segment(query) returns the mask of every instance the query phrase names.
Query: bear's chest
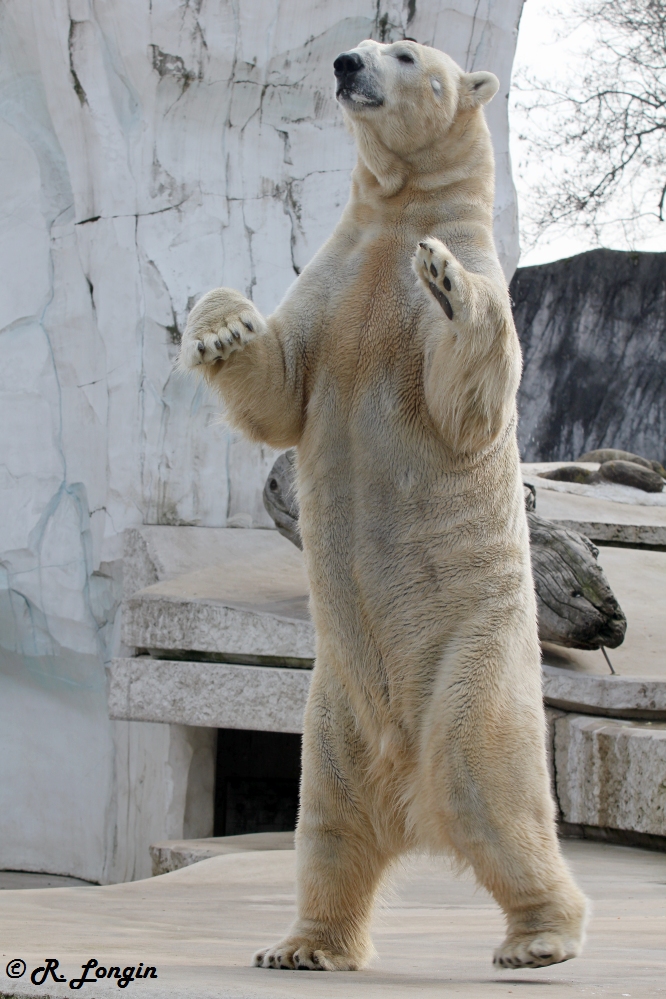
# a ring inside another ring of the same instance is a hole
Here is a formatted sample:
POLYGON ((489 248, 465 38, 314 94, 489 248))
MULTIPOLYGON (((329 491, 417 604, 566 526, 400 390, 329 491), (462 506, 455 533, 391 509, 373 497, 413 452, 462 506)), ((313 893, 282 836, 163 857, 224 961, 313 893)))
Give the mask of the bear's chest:
POLYGON ((338 280, 320 339, 310 381, 309 415, 314 415, 323 403, 328 408, 332 402, 350 419, 354 414, 366 420, 374 412, 378 419, 409 421, 422 409, 425 326, 424 321, 425 306, 411 269, 413 238, 393 232, 380 235, 372 234, 349 250, 344 260, 339 262, 338 280))

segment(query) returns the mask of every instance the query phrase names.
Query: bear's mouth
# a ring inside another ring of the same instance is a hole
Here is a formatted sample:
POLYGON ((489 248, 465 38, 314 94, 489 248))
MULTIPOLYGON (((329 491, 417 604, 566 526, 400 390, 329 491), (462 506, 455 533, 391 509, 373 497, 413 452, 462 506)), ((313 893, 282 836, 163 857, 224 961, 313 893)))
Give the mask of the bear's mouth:
POLYGON ((368 107, 381 107, 384 103, 383 98, 379 95, 370 91, 366 88, 348 84, 349 83, 340 83, 336 89, 336 99, 341 102, 357 108, 368 107))

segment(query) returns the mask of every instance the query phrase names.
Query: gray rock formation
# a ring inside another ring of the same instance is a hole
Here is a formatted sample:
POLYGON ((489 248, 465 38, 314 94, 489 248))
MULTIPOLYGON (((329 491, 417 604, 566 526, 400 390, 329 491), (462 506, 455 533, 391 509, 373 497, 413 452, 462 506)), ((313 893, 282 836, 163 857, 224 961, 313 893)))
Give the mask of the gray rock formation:
MULTIPOLYGON (((626 619, 597 560, 598 550, 586 537, 541 518, 535 513, 536 491, 533 486, 525 485, 525 499, 530 537, 532 565, 537 600, 540 640, 579 649, 617 648, 624 640, 626 619)), ((264 505, 280 533, 298 547, 303 548, 298 525, 299 507, 295 484, 296 473, 294 449, 279 455, 269 474, 263 493, 264 505)))
POLYGON ((523 461, 576 460, 583 452, 601 448, 623 449, 663 462, 666 429, 666 253, 633 253, 602 249, 543 265, 518 269, 511 283, 515 319, 524 354, 524 372, 518 396, 520 445, 523 461))

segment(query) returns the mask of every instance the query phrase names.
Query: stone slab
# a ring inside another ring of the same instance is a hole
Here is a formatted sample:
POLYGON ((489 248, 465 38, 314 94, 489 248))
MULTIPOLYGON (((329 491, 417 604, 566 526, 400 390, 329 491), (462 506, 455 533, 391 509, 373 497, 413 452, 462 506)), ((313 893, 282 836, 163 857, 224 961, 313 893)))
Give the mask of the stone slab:
MULTIPOLYGON (((137 966, 140 961, 156 966, 158 978, 131 983, 132 995, 160 999, 394 999, 454 996, 477 999, 589 996, 641 999, 663 996, 666 977, 666 921, 662 889, 666 867, 663 855, 629 848, 570 841, 563 844, 564 851, 593 906, 584 956, 576 960, 544 969, 497 973, 491 966, 491 953, 503 936, 503 920, 497 905, 468 878, 456 878, 442 861, 421 858, 405 862, 377 911, 373 932, 378 955, 371 968, 359 973, 332 974, 262 970, 247 967, 254 950, 281 937, 293 917, 295 902, 293 851, 261 852, 221 856, 157 878, 123 885, 3 893, 0 897, 0 932, 3 958, 0 970, 0 992, 11 997, 41 996, 56 999, 73 994, 66 983, 32 987, 27 977, 13 981, 4 976, 5 961, 20 956, 30 969, 44 964, 45 956, 57 957, 68 980, 80 973, 81 965, 93 956, 103 966, 137 966)), ((93 999, 120 995, 115 985, 105 979, 86 994, 93 999)))
MULTIPOLYGON (((300 732, 311 677, 310 672, 286 668, 229 664, 154 660, 148 656, 113 660, 109 668, 109 713, 116 720, 155 721, 208 727, 249 728, 270 731, 300 732)), ((593 674, 543 664, 544 699, 549 706, 567 711, 619 718, 654 721, 666 721, 666 681, 593 674)))
POLYGON ((123 570, 124 594, 128 596, 155 583, 173 579, 204 568, 232 563, 249 555, 265 557, 267 552, 287 552, 294 547, 276 531, 273 525, 267 529, 247 528, 143 525, 124 531, 123 570))
POLYGON ((551 718, 553 737, 553 761, 556 795, 564 821, 569 824, 623 830, 666 838, 666 723, 619 720, 566 713, 551 718))
POLYGON ((308 613, 309 590, 302 553, 273 530, 219 530, 207 556, 200 552, 198 557, 211 559, 211 563, 194 571, 168 578, 144 588, 126 600, 123 607, 123 640, 129 647, 182 652, 192 651, 239 656, 267 656, 276 659, 312 660, 314 656, 314 629, 308 613))
POLYGON ((641 679, 632 677, 593 675, 551 666, 543 663, 543 681, 544 699, 549 706, 567 711, 618 718, 654 721, 666 721, 666 681, 641 679))
POLYGON ((171 840, 150 845, 153 877, 165 874, 217 856, 253 851, 294 850, 294 832, 264 832, 250 834, 194 839, 171 840))
POLYGON ((155 660, 148 656, 113 660, 108 670, 109 684, 109 713, 111 718, 121 720, 163 722, 205 727, 301 733, 303 725, 303 715, 311 677, 311 670, 261 666, 246 666, 233 664, 155 660))

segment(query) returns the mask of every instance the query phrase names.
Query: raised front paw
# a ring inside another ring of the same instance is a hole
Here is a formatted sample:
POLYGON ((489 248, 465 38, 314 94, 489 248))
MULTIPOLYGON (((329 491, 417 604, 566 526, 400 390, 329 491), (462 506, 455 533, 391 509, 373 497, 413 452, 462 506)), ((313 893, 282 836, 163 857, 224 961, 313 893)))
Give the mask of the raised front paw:
POLYGON ((453 255, 441 241, 435 238, 428 238, 418 244, 413 260, 413 270, 441 307, 448 318, 453 321, 458 310, 458 271, 460 266, 453 255))
POLYGON ((254 955, 253 962, 254 966, 264 968, 321 971, 354 971, 361 967, 362 962, 346 954, 336 953, 324 944, 302 937, 289 937, 273 947, 260 950, 254 955))
POLYGON ((244 348, 259 335, 265 332, 265 322, 256 308, 245 296, 231 289, 219 288, 208 293, 199 301, 190 314, 182 339, 179 360, 180 367, 188 370, 226 360, 233 352, 244 348))

